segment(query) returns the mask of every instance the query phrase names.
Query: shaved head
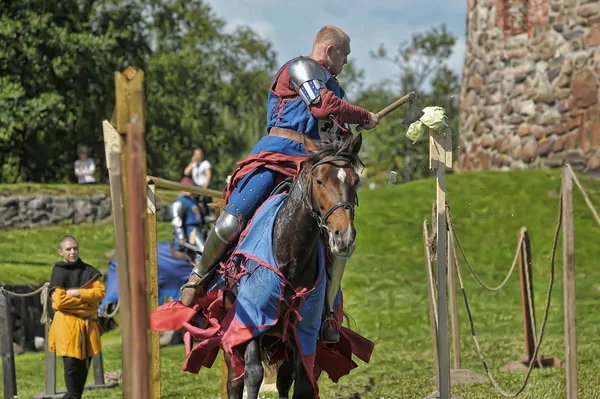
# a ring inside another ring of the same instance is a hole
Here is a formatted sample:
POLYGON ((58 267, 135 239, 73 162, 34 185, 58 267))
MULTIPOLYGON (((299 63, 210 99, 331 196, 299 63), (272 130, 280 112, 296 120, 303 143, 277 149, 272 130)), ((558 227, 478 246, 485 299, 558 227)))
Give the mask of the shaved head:
POLYGON ((319 30, 313 42, 313 48, 317 48, 323 46, 328 46, 330 45, 336 48, 341 48, 350 43, 350 37, 343 31, 339 28, 335 26, 325 26, 319 30))

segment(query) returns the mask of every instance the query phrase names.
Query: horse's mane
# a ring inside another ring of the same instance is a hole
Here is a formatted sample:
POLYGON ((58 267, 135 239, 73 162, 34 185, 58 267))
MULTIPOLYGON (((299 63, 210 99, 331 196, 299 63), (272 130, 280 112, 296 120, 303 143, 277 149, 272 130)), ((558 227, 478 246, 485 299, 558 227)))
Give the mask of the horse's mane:
POLYGON ((352 151, 353 139, 353 135, 349 135, 346 137, 342 138, 342 136, 336 136, 332 139, 330 138, 324 138, 317 142, 318 150, 310 154, 306 162, 310 165, 317 163, 329 156, 334 156, 346 158, 355 170, 359 165, 365 167, 358 154, 356 154, 352 151))

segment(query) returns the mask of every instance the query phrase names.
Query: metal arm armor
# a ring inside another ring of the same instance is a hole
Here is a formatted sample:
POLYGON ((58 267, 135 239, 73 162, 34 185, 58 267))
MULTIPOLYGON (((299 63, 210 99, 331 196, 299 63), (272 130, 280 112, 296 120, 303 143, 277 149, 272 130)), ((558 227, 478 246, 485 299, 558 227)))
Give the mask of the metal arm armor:
POLYGON ((171 224, 175 229, 175 233, 178 240, 185 239, 185 234, 183 228, 183 224, 184 208, 182 203, 178 201, 173 202, 170 207, 171 224))
POLYGON ((320 100, 320 89, 326 87, 325 83, 332 77, 331 73, 324 68, 317 62, 310 58, 299 58, 289 63, 288 67, 288 72, 295 89, 297 90, 300 96, 307 105, 314 103, 318 103, 320 100))

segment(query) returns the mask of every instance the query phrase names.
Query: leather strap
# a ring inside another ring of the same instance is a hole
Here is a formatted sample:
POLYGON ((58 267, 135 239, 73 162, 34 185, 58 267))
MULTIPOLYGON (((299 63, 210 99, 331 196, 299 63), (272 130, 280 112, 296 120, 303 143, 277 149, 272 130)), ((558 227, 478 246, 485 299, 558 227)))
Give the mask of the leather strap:
POLYGON ((306 135, 296 131, 290 129, 278 127, 272 127, 270 130, 269 135, 279 137, 286 138, 296 142, 302 143, 305 147, 307 151, 314 151, 318 149, 317 145, 306 135))

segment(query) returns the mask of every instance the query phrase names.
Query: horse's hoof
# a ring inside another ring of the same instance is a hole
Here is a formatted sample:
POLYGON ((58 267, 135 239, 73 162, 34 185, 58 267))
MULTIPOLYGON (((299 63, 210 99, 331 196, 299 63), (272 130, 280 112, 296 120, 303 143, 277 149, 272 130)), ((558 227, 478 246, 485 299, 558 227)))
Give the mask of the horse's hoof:
POLYGON ((189 279, 187 283, 181 288, 181 301, 184 306, 191 307, 196 303, 198 299, 201 292, 201 286, 200 284, 201 278, 195 274, 192 274, 189 279))

